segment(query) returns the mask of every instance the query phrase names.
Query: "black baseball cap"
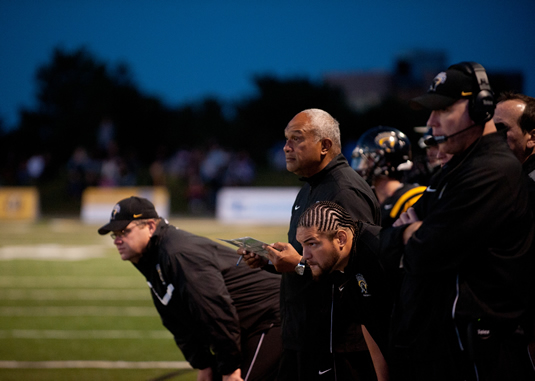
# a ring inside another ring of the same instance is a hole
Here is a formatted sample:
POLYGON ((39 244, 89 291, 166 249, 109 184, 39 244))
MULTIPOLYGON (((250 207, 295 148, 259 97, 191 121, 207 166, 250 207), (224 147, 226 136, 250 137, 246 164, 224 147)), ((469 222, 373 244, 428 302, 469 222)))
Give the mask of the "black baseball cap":
POLYGON ((126 228, 131 221, 155 218, 159 218, 154 206, 148 199, 133 196, 122 200, 115 205, 111 213, 110 222, 99 229, 98 233, 103 236, 111 231, 120 231, 126 228))
POLYGON ((467 72, 462 64, 456 64, 449 67, 445 72, 441 72, 436 75, 426 94, 415 98, 410 101, 410 106, 414 109, 419 109, 438 110, 446 108, 461 99, 469 99, 478 94, 479 90, 476 76, 467 72))

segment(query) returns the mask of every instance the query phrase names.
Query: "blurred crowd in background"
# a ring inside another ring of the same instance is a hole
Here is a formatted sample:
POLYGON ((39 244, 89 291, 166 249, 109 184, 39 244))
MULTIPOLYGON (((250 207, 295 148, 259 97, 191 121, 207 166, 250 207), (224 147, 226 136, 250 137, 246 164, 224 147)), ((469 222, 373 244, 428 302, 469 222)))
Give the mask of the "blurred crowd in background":
MULTIPOLYGON (((98 147, 91 149, 82 145, 75 147, 66 164, 66 195, 79 200, 87 187, 118 187, 147 185, 167 187, 178 183, 182 184, 189 214, 202 214, 215 210, 217 193, 222 187, 245 186, 253 185, 257 174, 257 166, 247 150, 237 151, 224 147, 214 140, 203 148, 181 148, 169 154, 161 151, 144 172, 143 165, 136 154, 131 151, 124 153, 115 138, 115 129, 111 119, 104 119, 98 128, 98 147), (142 178, 145 171, 147 178, 142 178)), ((39 152, 20 162, 14 174, 16 184, 21 186, 38 185, 47 175, 48 154, 39 152)), ((412 158, 414 163, 413 170, 407 173, 404 181, 425 184, 437 165, 434 149, 424 151, 418 149, 418 145, 413 145, 413 150, 416 154, 412 158)), ((287 171, 283 149, 285 143, 281 141, 273 146, 267 153, 269 166, 274 173, 283 173, 287 171)), ((343 153, 350 162, 355 142, 347 142, 343 153)))
POLYGON ((428 116, 425 112, 416 112, 408 107, 406 99, 414 91, 423 91, 418 80, 406 89, 403 97, 392 89, 377 105, 362 109, 349 104, 346 92, 326 82, 314 82, 304 78, 281 79, 268 76, 253 77, 255 93, 230 104, 211 98, 173 107, 139 90, 126 64, 114 66, 100 61, 84 48, 71 51, 55 49, 50 60, 36 70, 36 101, 34 107, 20 110, 20 121, 15 129, 5 130, 0 118, 0 186, 38 186, 42 213, 79 213, 81 194, 87 187, 144 186, 167 186, 171 195, 171 209, 175 212, 210 213, 214 211, 217 191, 224 186, 299 186, 299 181, 286 171, 284 152, 284 127, 298 111, 313 107, 326 110, 339 121, 345 157, 349 160, 358 138, 368 129, 378 125, 395 127, 405 133, 412 142, 414 170, 408 180, 425 185, 428 165, 424 150, 417 143, 421 133, 415 133, 415 126, 424 126, 428 116))

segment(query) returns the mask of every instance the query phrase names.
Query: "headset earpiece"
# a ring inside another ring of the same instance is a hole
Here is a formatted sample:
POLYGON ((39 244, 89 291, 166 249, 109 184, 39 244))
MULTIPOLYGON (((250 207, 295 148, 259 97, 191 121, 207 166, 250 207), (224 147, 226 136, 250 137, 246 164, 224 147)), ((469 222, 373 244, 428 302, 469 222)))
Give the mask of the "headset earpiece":
POLYGON ((459 64, 469 74, 475 76, 478 86, 478 93, 473 95, 470 99, 469 108, 469 115, 474 122, 478 124, 482 124, 493 118, 495 105, 494 95, 490 86, 487 75, 484 68, 480 64, 473 62, 463 62, 459 64))

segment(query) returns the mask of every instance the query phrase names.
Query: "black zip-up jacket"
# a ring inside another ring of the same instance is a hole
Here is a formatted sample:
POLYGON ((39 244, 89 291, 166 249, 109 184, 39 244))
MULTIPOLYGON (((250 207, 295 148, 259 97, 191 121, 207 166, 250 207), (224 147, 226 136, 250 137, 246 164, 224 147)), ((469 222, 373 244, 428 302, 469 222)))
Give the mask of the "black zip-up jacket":
POLYGON ((253 270, 244 265, 236 266, 237 256, 235 250, 217 243, 209 239, 195 235, 179 229, 162 220, 159 224, 146 251, 135 266, 145 277, 149 285, 154 303, 161 317, 163 324, 173 335, 178 346, 192 367, 200 369, 214 367, 222 374, 228 374, 240 367, 241 360, 240 347, 240 337, 280 324, 279 309, 279 294, 280 276, 259 270, 253 270))
POLYGON ((379 233, 381 227, 366 224, 358 223, 360 233, 349 261, 343 273, 337 271, 330 275, 329 280, 333 287, 331 298, 332 303, 331 324, 331 337, 330 350, 332 354, 338 351, 354 351, 351 347, 356 345, 356 340, 352 340, 344 329, 352 324, 364 324, 382 351, 386 354, 390 316, 392 308, 393 296, 390 282, 387 278, 378 254, 379 246, 379 233))
POLYGON ((528 177, 528 190, 531 202, 531 206, 535 216, 535 155, 530 155, 522 165, 523 170, 528 177))
POLYGON ((396 329, 394 344, 399 347, 422 352, 421 356, 437 356, 432 349, 441 350, 439 336, 444 336, 444 342, 455 342, 454 319, 468 320, 485 319, 495 322, 520 321, 528 306, 530 295, 530 281, 533 277, 533 253, 531 248, 534 235, 533 217, 529 205, 526 178, 517 159, 513 155, 500 134, 489 134, 482 137, 462 153, 456 155, 433 177, 429 186, 414 207, 422 224, 404 247, 402 240, 404 226, 382 230, 382 243, 395 249, 385 251, 385 262, 390 271, 399 268, 401 254, 403 254, 404 276, 395 321, 396 329))
MULTIPOLYGON (((288 236, 288 242, 302 255, 302 247, 296 239, 297 224, 302 213, 311 205, 319 201, 331 201, 337 203, 347 210, 354 220, 374 223, 380 226, 380 206, 370 186, 349 165, 344 156, 340 154, 331 161, 323 170, 309 178, 301 179, 306 182, 298 194, 292 208, 292 213, 288 236)), ((318 310, 319 306, 318 295, 326 286, 330 291, 330 286, 320 282, 314 282, 308 267, 303 276, 290 272, 282 274, 281 291, 281 313, 283 317, 282 335, 285 348, 299 351, 303 350, 312 351, 320 348, 324 351, 326 347, 323 339, 325 330, 318 310)), ((362 339, 360 347, 363 351, 366 347, 362 339)))
POLYGON ((359 232, 353 245, 348 264, 343 271, 334 271, 323 278, 326 286, 321 288, 321 293, 316 295, 318 313, 322 322, 321 335, 315 338, 325 346, 311 353, 308 366, 311 370, 310 375, 326 374, 318 379, 325 378, 331 380, 367 380, 374 379, 375 372, 370 355, 366 360, 361 345, 361 324, 365 326, 386 357, 387 349, 388 335, 393 296, 378 254, 379 246, 379 232, 381 227, 357 222, 359 232), (352 357, 356 352, 363 356, 352 357))

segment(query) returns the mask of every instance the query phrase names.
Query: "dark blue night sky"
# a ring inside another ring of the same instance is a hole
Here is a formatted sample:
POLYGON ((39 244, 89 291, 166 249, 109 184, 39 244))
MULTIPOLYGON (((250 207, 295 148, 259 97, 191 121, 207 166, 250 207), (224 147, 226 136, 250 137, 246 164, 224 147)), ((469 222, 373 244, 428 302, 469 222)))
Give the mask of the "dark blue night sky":
POLYGON ((32 107, 35 97, 34 75, 38 67, 49 62, 54 47, 74 49, 84 46, 98 59, 112 65, 123 62, 128 64, 138 86, 148 94, 159 96, 170 105, 196 100, 209 95, 225 100, 238 100, 248 96, 253 90, 251 79, 254 74, 273 74, 283 78, 297 75, 315 80, 327 73, 377 70, 392 71, 396 56, 413 49, 426 49, 446 52, 448 64, 468 60, 480 62, 489 70, 521 70, 525 77, 525 93, 535 97, 535 0, 485 1, 451 0, 447 2, 413 0, 409 1, 289 0, 262 1, 94 0, 0 0, 0 50, 2 54, 0 76, 0 116, 8 127, 18 123, 17 111, 21 106, 32 107))

